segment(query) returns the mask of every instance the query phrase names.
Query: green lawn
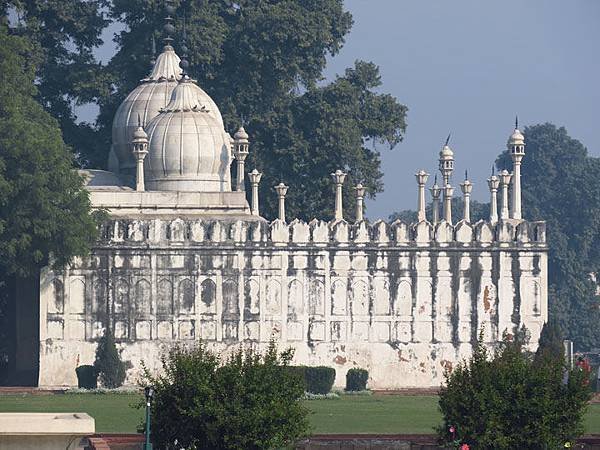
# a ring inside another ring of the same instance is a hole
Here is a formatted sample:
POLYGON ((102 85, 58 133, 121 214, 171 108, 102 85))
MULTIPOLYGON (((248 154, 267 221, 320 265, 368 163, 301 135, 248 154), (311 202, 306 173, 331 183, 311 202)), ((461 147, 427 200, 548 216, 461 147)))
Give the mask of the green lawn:
MULTIPOLYGON (((343 395, 339 399, 317 400, 305 401, 312 412, 311 417, 314 433, 433 433, 432 428, 441 420, 437 408, 437 397, 428 396, 375 395, 369 396, 359 396, 343 395)), ((90 394, 14 395, 0 395, 0 412, 86 412, 96 419, 97 432, 134 433, 138 424, 142 421, 143 411, 133 407, 141 398, 133 394, 90 394)), ((594 404, 589 407, 585 423, 586 433, 600 433, 600 404, 594 404)))

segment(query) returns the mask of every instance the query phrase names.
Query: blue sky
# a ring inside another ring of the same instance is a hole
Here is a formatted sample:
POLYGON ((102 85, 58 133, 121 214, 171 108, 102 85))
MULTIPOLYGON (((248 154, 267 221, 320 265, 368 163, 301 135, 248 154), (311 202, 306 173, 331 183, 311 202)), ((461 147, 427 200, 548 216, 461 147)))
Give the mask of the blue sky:
MULTIPOLYGON (((355 24, 341 53, 330 59, 326 74, 329 80, 359 59, 372 61, 380 66, 383 84, 381 92, 390 93, 409 108, 405 140, 392 150, 382 148, 385 191, 367 202, 367 215, 370 219, 385 218, 394 211, 415 207, 417 191, 414 173, 423 168, 433 175, 437 165, 437 152, 450 131, 456 158, 454 184, 458 184, 467 168, 474 185, 473 198, 486 201, 488 193, 485 183, 494 159, 504 147, 517 113, 523 125, 549 121, 566 127, 570 135, 582 141, 593 155, 600 156, 600 0, 511 0, 493 1, 471 0, 345 0, 346 7, 353 15, 355 24)), ((114 44, 110 43, 112 30, 105 37, 109 44, 98 52, 103 59, 110 56, 114 44)))

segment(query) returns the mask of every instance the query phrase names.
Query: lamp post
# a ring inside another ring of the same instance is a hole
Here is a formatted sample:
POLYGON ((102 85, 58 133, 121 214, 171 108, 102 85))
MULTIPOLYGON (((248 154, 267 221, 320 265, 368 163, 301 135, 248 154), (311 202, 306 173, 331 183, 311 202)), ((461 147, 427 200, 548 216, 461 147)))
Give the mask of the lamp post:
POLYGON ((144 390, 146 402, 146 410, 145 433, 145 442, 142 450, 152 450, 152 444, 150 441, 150 410, 152 399, 154 395, 154 389, 150 386, 146 386, 144 390))

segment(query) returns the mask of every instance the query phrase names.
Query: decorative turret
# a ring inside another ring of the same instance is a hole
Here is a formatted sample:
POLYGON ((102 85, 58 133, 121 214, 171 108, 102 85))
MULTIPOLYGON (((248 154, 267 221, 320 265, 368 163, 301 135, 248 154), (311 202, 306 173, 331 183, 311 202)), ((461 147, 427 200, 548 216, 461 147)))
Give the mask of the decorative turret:
POLYGON ((449 146, 449 142, 451 135, 448 135, 445 144, 439 154, 439 169, 442 175, 443 179, 443 186, 445 186, 449 183, 454 167, 454 155, 453 151, 449 146))
POLYGON ((262 175, 263 174, 254 169, 249 175, 250 182, 252 190, 251 211, 252 215, 259 216, 259 201, 258 188, 262 175))
POLYGON ((245 191, 244 174, 244 168, 245 160, 249 153, 249 137, 242 125, 235 134, 234 137, 234 156, 237 162, 237 168, 236 191, 245 191))
POLYGON ((285 198, 288 188, 284 183, 280 182, 277 186, 274 187, 278 195, 278 209, 279 215, 278 219, 282 222, 286 222, 285 207, 285 198))
POLYGON ((498 223, 498 216, 497 193, 500 183, 500 179, 494 174, 494 170, 492 167, 492 173, 490 177, 487 181, 490 192, 490 211, 489 220, 492 225, 498 223))
POLYGON ((452 203, 453 189, 450 184, 446 184, 444 188, 444 220, 450 224, 452 224, 452 203))
POLYGON ((425 185, 427 181, 429 174, 424 171, 425 170, 421 170, 415 174, 418 185, 418 209, 417 218, 418 222, 424 221, 426 220, 425 189, 425 185))
POLYGON ((507 144, 507 146, 513 162, 513 174, 512 181, 513 185, 512 192, 512 205, 510 213, 510 217, 514 219, 522 219, 521 200, 521 175, 520 170, 521 162, 525 154, 525 142, 524 137, 518 128, 518 118, 515 119, 515 130, 509 138, 507 144))
POLYGON ((355 220, 357 223, 364 220, 363 213, 363 202, 366 190, 366 189, 360 182, 355 186, 356 198, 356 209, 355 220))
POLYGON ((347 174, 338 169, 333 173, 331 175, 334 181, 335 185, 335 190, 336 194, 335 201, 335 220, 343 220, 343 215, 342 192, 342 188, 346 175, 347 174))
POLYGON ((512 176, 507 170, 500 171, 499 177, 502 190, 502 204, 500 217, 503 221, 509 218, 508 192, 508 189, 512 176))
POLYGON ((148 152, 148 137, 141 124, 141 119, 138 114, 138 126, 133 135, 132 144, 132 152, 136 159, 136 191, 145 191, 144 172, 144 160, 148 152))
POLYGON ((438 186, 437 181, 437 175, 435 175, 434 182, 433 186, 429 189, 432 196, 432 222, 434 225, 438 223, 440 219, 440 198, 442 189, 438 186))
POLYGON ((468 175, 465 170, 465 180, 460 185, 463 196, 464 205, 463 212, 463 220, 470 223, 471 220, 470 215, 470 198, 473 186, 471 182, 468 179, 468 175))

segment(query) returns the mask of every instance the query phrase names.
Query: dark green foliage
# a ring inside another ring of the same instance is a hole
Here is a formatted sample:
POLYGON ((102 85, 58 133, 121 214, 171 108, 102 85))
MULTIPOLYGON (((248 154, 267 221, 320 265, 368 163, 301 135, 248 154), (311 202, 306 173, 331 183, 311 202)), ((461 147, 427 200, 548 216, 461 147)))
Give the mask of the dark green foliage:
POLYGON ((306 391, 315 394, 326 394, 330 392, 333 386, 335 379, 335 369, 330 367, 322 366, 311 367, 313 366, 306 366, 305 371, 306 391))
MULTIPOLYGON (((473 224, 481 220, 489 220, 489 203, 484 203, 474 200, 470 200, 470 213, 471 223, 473 224)), ((399 212, 394 213, 389 216, 389 220, 392 221, 399 219, 408 224, 417 222, 417 210, 404 210, 399 212)), ((464 202, 461 197, 454 197, 452 200, 452 214, 453 222, 456 223, 463 219, 464 202)), ((429 203, 426 207, 426 215, 428 220, 432 222, 432 203, 429 203)), ((441 201, 440 202, 440 210, 439 208, 440 219, 443 218, 443 211, 441 201)))
POLYGON ((324 366, 290 366, 289 369, 290 373, 299 378, 303 382, 304 391, 314 394, 326 394, 330 392, 333 386, 335 379, 335 369, 324 366))
POLYGON ((65 142, 77 152, 92 154, 97 151, 98 146, 107 143, 99 142, 95 127, 86 123, 76 123, 76 117, 73 111, 74 105, 97 101, 102 97, 110 95, 111 87, 106 72, 98 62, 94 54, 94 48, 102 44, 101 34, 108 22, 106 15, 107 0, 5 0, 0 3, 0 21, 4 24, 10 24, 11 33, 26 37, 35 44, 34 52, 30 52, 29 56, 35 56, 38 62, 36 72, 37 99, 59 123, 65 142), (13 13, 9 21, 9 13, 12 9, 13 13))
POLYGON ((97 381, 98 375, 95 366, 91 365, 81 365, 76 368, 76 373, 78 381, 78 387, 85 389, 97 389, 97 381))
POLYGON ((104 336, 99 340, 96 352, 96 358, 94 363, 94 367, 99 377, 101 383, 103 387, 114 389, 120 387, 123 383, 126 377, 126 364, 122 361, 119 353, 116 347, 114 338, 112 332, 107 328, 104 336))
MULTIPOLYGON (((353 217, 352 187, 360 180, 372 196, 383 189, 379 154, 374 143, 383 143, 391 148, 401 141, 405 130, 406 108, 390 95, 378 93, 381 83, 378 67, 373 64, 359 61, 330 84, 320 84, 327 57, 339 51, 352 24, 351 15, 345 11, 341 0, 239 0, 236 7, 228 1, 189 0, 180 4, 176 15, 179 39, 184 14, 187 20, 190 73, 218 104, 228 130, 236 130, 243 117, 251 140, 251 153, 246 165, 249 171, 256 167, 264 174, 260 186, 262 214, 269 219, 277 215, 277 199, 272 187, 282 181, 289 185, 287 215, 304 219, 332 217, 334 201, 331 173, 340 168, 349 172, 344 191, 347 217, 353 217)), ((149 71, 151 35, 160 41, 164 12, 162 0, 115 0, 111 7, 111 15, 123 21, 129 27, 118 36, 119 51, 107 65, 117 92, 102 99, 99 121, 106 142, 109 138, 114 112, 123 99, 149 71)))
MULTIPOLYGON (((523 208, 524 218, 531 220, 545 220, 547 224, 547 240, 549 248, 548 273, 549 287, 549 316, 556 318, 565 337, 574 341, 576 351, 587 351, 600 345, 600 303, 596 293, 596 286, 589 273, 600 273, 600 158, 591 157, 582 143, 570 137, 565 128, 546 123, 524 128, 526 142, 526 154, 522 166, 523 208)), ((498 169, 511 168, 510 156, 505 152, 498 157, 497 163, 498 169)))
POLYGON ((366 390, 369 375, 367 370, 358 368, 349 369, 346 375, 346 384, 345 391, 361 391, 366 390))
POLYGON ((535 356, 535 361, 539 363, 543 362, 549 359, 556 359, 560 361, 564 361, 564 347, 562 334, 558 325, 556 319, 551 319, 545 323, 541 331, 537 350, 535 356))
POLYGON ((508 336, 492 355, 480 340, 468 362, 461 363, 450 373, 446 374, 446 386, 440 390, 439 405, 444 418, 443 424, 438 430, 440 441, 445 444, 452 444, 453 438, 450 428, 454 426, 457 442, 469 444, 473 449, 529 449, 562 448, 565 442, 571 442, 583 432, 582 421, 590 395, 588 374, 578 368, 568 371, 560 360, 548 359, 542 364, 535 364, 530 354, 525 351, 522 336, 518 334, 512 341, 508 336), (564 384, 565 374, 569 379, 564 384))
POLYGON ((34 99, 36 92, 33 82, 36 70, 35 47, 27 38, 10 35, 6 26, 0 24, 0 128, 0 277, 15 275, 25 277, 34 275, 41 266, 48 264, 50 254, 57 265, 65 265, 73 256, 85 254, 96 237, 96 224, 89 214, 90 205, 87 192, 82 187, 82 179, 73 169, 72 157, 62 140, 58 124, 34 99))
POLYGON ((301 403, 303 388, 298 376, 292 375, 288 366, 293 354, 289 350, 279 354, 273 342, 263 355, 250 350, 238 350, 230 357, 223 360, 201 343, 192 348, 174 347, 162 360, 162 375, 154 376, 145 370, 144 383, 155 387, 155 399, 152 406, 152 437, 154 445, 158 448, 241 449, 257 449, 282 448, 296 441, 308 433, 308 411, 301 403))

